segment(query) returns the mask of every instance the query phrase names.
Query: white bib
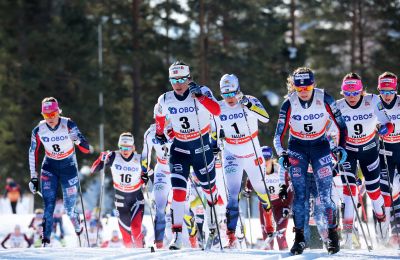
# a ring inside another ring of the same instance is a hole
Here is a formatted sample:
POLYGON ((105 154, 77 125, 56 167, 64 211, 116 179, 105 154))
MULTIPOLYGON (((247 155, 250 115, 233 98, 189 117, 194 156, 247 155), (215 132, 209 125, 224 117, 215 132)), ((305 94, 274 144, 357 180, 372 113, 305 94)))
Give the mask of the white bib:
POLYGON ((141 176, 141 163, 140 159, 141 159, 139 154, 135 154, 130 161, 125 161, 119 151, 115 151, 115 158, 110 168, 112 173, 113 182, 114 188, 123 192, 133 192, 141 188, 142 183, 141 176))

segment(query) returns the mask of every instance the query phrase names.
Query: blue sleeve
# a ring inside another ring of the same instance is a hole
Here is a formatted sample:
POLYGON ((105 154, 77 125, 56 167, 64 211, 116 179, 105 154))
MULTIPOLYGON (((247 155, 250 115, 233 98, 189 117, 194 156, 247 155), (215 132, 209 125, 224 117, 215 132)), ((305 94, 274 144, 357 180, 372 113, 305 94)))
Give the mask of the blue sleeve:
POLYGON ((291 111, 291 107, 289 99, 286 99, 282 105, 279 114, 278 122, 277 123, 276 130, 274 138, 274 146, 276 151, 279 157, 282 153, 282 152, 286 150, 282 146, 283 140, 285 133, 289 127, 290 115, 291 111))
POLYGON ((344 119, 339 108, 337 106, 336 101, 333 99, 334 98, 325 92, 324 95, 324 101, 326 109, 330 115, 333 121, 336 125, 339 130, 339 146, 343 147, 343 149, 346 145, 347 131, 347 127, 344 119))

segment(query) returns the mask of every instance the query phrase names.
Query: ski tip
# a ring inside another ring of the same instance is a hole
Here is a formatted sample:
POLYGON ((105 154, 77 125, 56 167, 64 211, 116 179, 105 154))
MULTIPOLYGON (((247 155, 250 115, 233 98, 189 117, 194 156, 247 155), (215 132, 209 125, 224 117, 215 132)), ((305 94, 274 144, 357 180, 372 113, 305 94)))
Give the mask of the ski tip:
POLYGON ((151 253, 155 253, 155 249, 154 246, 151 246, 150 249, 151 253))

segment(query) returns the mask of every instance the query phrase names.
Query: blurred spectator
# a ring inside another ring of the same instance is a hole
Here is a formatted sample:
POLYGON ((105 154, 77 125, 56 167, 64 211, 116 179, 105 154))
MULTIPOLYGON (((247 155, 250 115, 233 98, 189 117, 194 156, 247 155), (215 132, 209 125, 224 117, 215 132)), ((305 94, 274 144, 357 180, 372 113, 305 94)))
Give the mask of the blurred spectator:
POLYGON ((112 236, 110 240, 109 241, 105 241, 101 246, 103 248, 122 248, 124 247, 124 243, 123 243, 122 239, 119 238, 119 234, 118 230, 113 230, 112 232, 112 236))
POLYGON ((102 229, 101 229, 98 231, 97 231, 99 227, 98 226, 98 221, 94 219, 93 218, 90 222, 88 231, 89 241, 90 247, 98 247, 98 245, 102 243, 102 238, 101 233, 102 229), (99 236, 98 240, 97 238, 97 233, 99 236))
POLYGON ((4 198, 8 198, 10 202, 13 214, 16 214, 16 209, 18 201, 22 199, 22 193, 19 185, 11 178, 7 178, 6 183, 4 198))
POLYGON ((32 244, 35 246, 33 247, 41 247, 41 238, 43 230, 43 216, 44 212, 43 209, 39 208, 34 211, 35 215, 32 219, 29 225, 29 229, 30 227, 33 231, 33 233, 30 239, 32 244))
POLYGON ((55 235, 57 232, 57 225, 59 225, 60 231, 60 239, 63 239, 64 237, 64 233, 63 222, 62 218, 64 213, 64 209, 63 200, 60 198, 58 198, 56 202, 56 203, 53 215, 53 221, 54 219, 53 226, 53 231, 55 235))
POLYGON ((16 225, 14 229, 14 232, 8 234, 1 243, 2 247, 6 249, 7 249, 7 247, 5 245, 8 240, 9 240, 8 244, 8 248, 19 248, 23 248, 24 246, 24 240, 26 243, 26 247, 30 247, 31 246, 31 242, 25 233, 21 233, 21 229, 19 225, 16 225))

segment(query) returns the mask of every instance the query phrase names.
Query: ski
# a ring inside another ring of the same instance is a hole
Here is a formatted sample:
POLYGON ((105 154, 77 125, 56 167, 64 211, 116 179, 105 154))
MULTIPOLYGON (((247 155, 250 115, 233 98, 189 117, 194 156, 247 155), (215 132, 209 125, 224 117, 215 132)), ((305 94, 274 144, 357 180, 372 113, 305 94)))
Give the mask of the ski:
POLYGON ((283 228, 283 229, 273 232, 272 234, 268 236, 264 243, 265 243, 265 244, 268 248, 269 246, 272 240, 273 241, 278 235, 282 235, 286 230, 286 228, 283 228))
POLYGON ((210 250, 214 243, 214 242, 216 235, 214 228, 213 230, 210 230, 210 232, 206 242, 205 250, 210 250))

